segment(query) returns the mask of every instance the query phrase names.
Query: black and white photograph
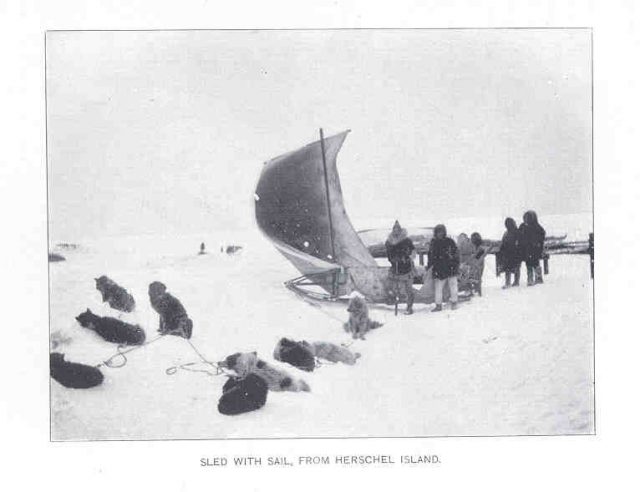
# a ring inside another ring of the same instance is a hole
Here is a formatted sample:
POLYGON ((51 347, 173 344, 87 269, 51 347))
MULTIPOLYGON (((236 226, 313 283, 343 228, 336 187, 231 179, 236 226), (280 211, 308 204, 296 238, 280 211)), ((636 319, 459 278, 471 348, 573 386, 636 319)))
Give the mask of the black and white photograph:
POLYGON ((366 29, 47 31, 45 60, 49 283, 50 437, 53 441, 574 435, 595 434, 592 30, 588 28, 366 29))

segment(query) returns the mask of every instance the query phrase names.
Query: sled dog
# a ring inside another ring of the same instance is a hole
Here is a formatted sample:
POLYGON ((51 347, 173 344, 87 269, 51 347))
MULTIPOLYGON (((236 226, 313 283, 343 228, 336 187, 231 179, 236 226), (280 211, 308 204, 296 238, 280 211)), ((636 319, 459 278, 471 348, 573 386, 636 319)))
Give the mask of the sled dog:
POLYGON ((250 372, 245 378, 233 377, 227 380, 223 387, 223 393, 218 402, 218 410, 221 414, 228 415, 236 415, 260 409, 265 405, 267 398, 268 390, 267 383, 260 377, 250 372))
POLYGON ((62 385, 68 388, 84 389, 93 387, 102 384, 104 377, 102 373, 97 367, 76 363, 69 362, 64 359, 64 354, 53 351, 50 355, 50 376, 62 385))
POLYGON ((354 365, 359 357, 361 356, 360 353, 355 353, 344 347, 328 342, 309 342, 315 357, 337 363, 340 362, 349 365, 354 365))
POLYGON ((365 335, 372 329, 379 328, 382 324, 370 319, 367 304, 363 298, 356 296, 349 301, 347 310, 349 313, 349 321, 343 325, 344 329, 347 333, 351 334, 353 339, 365 339, 365 335))
POLYGON ((300 342, 285 338, 281 338, 274 349, 273 358, 279 361, 290 364, 297 368, 308 372, 312 372, 316 368, 315 355, 311 346, 305 341, 300 342))
POLYGON ((103 274, 100 278, 95 278, 96 288, 102 295, 102 301, 108 303, 111 308, 125 312, 132 312, 135 308, 135 301, 132 295, 128 293, 125 289, 108 277, 103 274))
POLYGON ((274 367, 259 359, 256 352, 248 353, 236 353, 228 356, 222 361, 218 363, 219 366, 233 370, 239 377, 244 377, 251 373, 258 375, 267 382, 269 390, 276 391, 288 391, 297 392, 302 391, 309 392, 310 388, 308 384, 301 379, 295 379, 285 371, 274 367))
POLYGON ((115 318, 98 316, 88 309, 75 318, 81 326, 95 332, 105 340, 109 342, 126 345, 140 345, 144 343, 146 336, 144 330, 138 325, 134 325, 127 323, 115 318))
POLYGON ((180 336, 189 339, 192 334, 193 324, 181 302, 175 297, 166 291, 166 287, 163 283, 155 281, 151 283, 148 290, 150 301, 153 308, 160 316, 158 333, 180 336))

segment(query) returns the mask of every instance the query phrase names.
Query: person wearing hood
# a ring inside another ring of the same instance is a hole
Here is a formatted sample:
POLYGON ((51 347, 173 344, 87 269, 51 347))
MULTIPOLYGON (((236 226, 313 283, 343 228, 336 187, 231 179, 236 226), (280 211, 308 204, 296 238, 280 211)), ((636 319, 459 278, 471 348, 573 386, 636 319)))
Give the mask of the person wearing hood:
POLYGON ((502 269, 505 273, 505 282, 503 289, 519 285, 520 275, 520 268, 522 260, 520 249, 520 234, 516 222, 512 217, 507 217, 504 223, 506 230, 503 236, 499 252, 499 256, 502 269), (512 285, 512 274, 514 279, 512 285))
POLYGON ((483 245, 483 240, 479 232, 474 232, 471 236, 471 242, 473 246, 473 252, 471 260, 470 259, 471 272, 470 276, 472 280, 472 294, 475 289, 479 296, 482 296, 482 278, 484 270, 485 258, 487 253, 486 249, 483 245))
POLYGON ((389 277, 395 298, 398 299, 403 291, 407 299, 407 305, 406 314, 413 314, 414 293, 413 288, 414 267, 412 256, 415 250, 414 244, 408 236, 406 229, 402 228, 396 219, 391 232, 386 241, 385 245, 388 259, 391 265, 389 272, 389 277))
POLYGON ((460 263, 459 251, 455 242, 447 236, 446 228, 443 224, 439 224, 434 229, 434 236, 429 245, 427 270, 432 267, 432 274, 435 281, 435 298, 436 306, 432 311, 436 312, 442 310, 443 291, 445 283, 449 285, 450 295, 451 309, 456 309, 458 298, 458 283, 457 276, 459 271, 460 263))
POLYGON ((472 266, 472 262, 474 249, 471 241, 466 233, 462 233, 457 236, 456 242, 460 263, 458 274, 458 289, 473 291, 472 266))
POLYGON ((460 263, 465 264, 469 263, 473 259, 474 249, 473 244, 466 233, 460 233, 457 238, 457 245, 459 253, 460 263))
POLYGON ((523 257, 527 267, 527 285, 531 286, 539 283, 543 283, 542 271, 540 264, 540 260, 543 254, 546 232, 543 227, 539 224, 536 212, 532 210, 528 210, 523 216, 523 222, 519 228, 521 249, 523 257))

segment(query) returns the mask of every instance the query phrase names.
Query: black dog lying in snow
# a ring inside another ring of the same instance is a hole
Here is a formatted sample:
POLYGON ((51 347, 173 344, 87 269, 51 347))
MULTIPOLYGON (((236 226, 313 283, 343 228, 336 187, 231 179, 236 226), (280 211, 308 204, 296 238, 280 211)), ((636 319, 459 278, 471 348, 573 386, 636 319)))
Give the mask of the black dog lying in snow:
POLYGON ((135 308, 135 301, 132 295, 128 293, 125 289, 109 278, 104 275, 95 279, 96 284, 96 288, 102 295, 102 301, 107 302, 111 308, 125 312, 132 312, 135 308))
POLYGON ((299 342, 286 338, 281 338, 276 347, 273 355, 274 359, 283 362, 288 363, 299 369, 309 372, 312 372, 316 368, 315 355, 311 346, 306 342, 299 342))
POLYGON ((50 354, 50 373, 51 377, 62 385, 68 388, 73 388, 82 389, 94 387, 99 385, 103 382, 104 377, 101 371, 95 367, 77 363, 68 362, 63 359, 65 354, 54 352, 50 354))
POLYGON ((83 327, 94 331, 106 341, 126 345, 139 345, 143 344, 146 338, 145 332, 140 326, 127 323, 115 318, 98 316, 88 309, 75 318, 83 327))
POLYGON ((223 394, 220 398, 218 404, 218 410, 221 414, 228 415, 236 415, 256 410, 262 408, 266 402, 268 390, 268 386, 264 379, 255 374, 251 373, 244 377, 232 377, 223 385, 223 394))

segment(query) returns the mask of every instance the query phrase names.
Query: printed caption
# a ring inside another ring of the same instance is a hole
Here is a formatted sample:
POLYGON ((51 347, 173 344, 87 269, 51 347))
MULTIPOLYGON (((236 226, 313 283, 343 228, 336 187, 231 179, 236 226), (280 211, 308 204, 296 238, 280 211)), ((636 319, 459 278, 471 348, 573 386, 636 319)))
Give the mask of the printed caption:
POLYGON ((236 467, 286 467, 343 466, 415 466, 438 465, 443 462, 438 454, 414 455, 362 455, 318 455, 306 456, 302 455, 294 456, 235 456, 231 457, 221 456, 204 457, 200 458, 200 466, 213 468, 236 467))

